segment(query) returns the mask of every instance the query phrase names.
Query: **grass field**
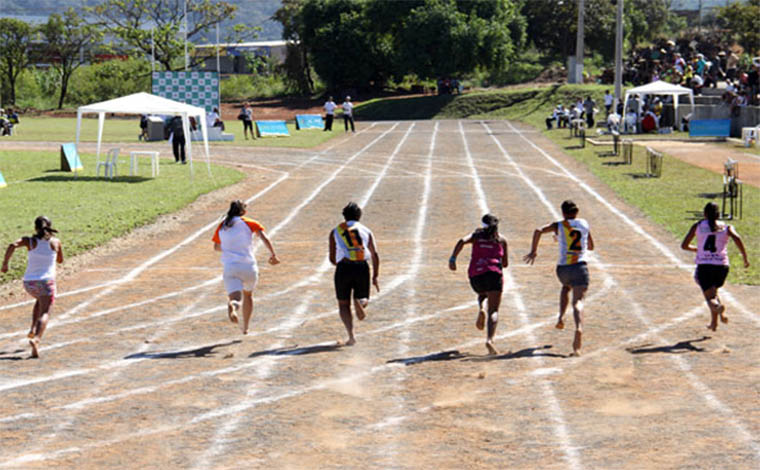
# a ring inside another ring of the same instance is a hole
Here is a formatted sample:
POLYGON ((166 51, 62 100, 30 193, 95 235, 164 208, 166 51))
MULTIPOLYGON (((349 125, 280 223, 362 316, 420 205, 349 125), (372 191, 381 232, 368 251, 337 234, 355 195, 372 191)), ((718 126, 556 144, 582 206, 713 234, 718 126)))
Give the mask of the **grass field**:
MULTIPOLYGON (((578 148, 578 139, 569 140, 567 129, 545 130, 545 118, 557 103, 572 103, 577 98, 590 95, 599 103, 603 103, 602 94, 610 87, 597 85, 566 85, 540 88, 517 88, 513 90, 477 93, 459 96, 440 96, 374 101, 361 106, 358 114, 367 119, 395 119, 401 113, 410 113, 415 116, 433 119, 467 118, 474 119, 508 119, 527 123, 540 130, 568 153, 589 167, 592 172, 630 204, 636 207, 680 239, 684 236, 706 203, 712 200, 719 202, 723 176, 685 163, 665 155, 663 177, 650 179, 637 177, 645 173, 644 149, 637 146, 632 167, 610 164, 616 158, 603 158, 598 155, 609 151, 609 147, 595 147, 578 148)), ((751 259, 760 260, 760 214, 748 209, 760 199, 760 189, 744 185, 744 218, 731 222, 742 236, 751 259)), ((756 262, 749 270, 734 269, 729 276, 730 282, 760 285, 760 268, 756 262)), ((740 256, 732 243, 728 249, 734 266, 739 266, 740 256)), ((748 149, 729 142, 720 145, 730 146, 738 151, 756 152, 756 149, 748 149)), ((676 132, 668 138, 688 138, 688 133, 676 132)))
MULTIPOLYGON (((227 127, 225 132, 235 134, 235 140, 230 142, 214 141, 209 145, 226 145, 258 147, 310 148, 322 143, 339 134, 338 132, 328 133, 314 130, 302 131, 297 131, 294 124, 287 123, 291 137, 267 137, 254 140, 244 140, 241 123, 235 121, 226 123, 227 127)), ((74 142, 76 134, 76 118, 22 117, 22 123, 18 126, 16 135, 2 138, 3 140, 18 141, 43 141, 74 142)), ((129 142, 139 146, 138 135, 140 133, 138 116, 133 118, 108 118, 104 125, 103 142, 129 142)), ((92 142, 97 141, 97 133, 98 123, 97 119, 90 118, 82 120, 81 141, 92 142)))
MULTIPOLYGON (((0 212, 3 222, 0 228, 0 239, 4 244, 32 233, 34 217, 43 214, 51 218, 55 227, 65 236, 65 255, 70 256, 78 254, 104 243, 133 229, 153 221, 160 215, 177 211, 203 194, 242 180, 243 174, 231 168, 212 165, 212 176, 208 175, 205 165, 196 165, 193 180, 189 176, 189 167, 175 164, 166 159, 160 162, 160 176, 155 179, 144 177, 149 173, 147 160, 142 160, 141 176, 117 176, 113 180, 94 176, 95 156, 81 155, 85 170, 77 175, 59 170, 59 154, 54 152, 14 151, 0 151, 0 168, 8 186, 0 190, 0 212)), ((22 276, 26 260, 24 256, 17 255, 11 260, 9 273, 0 275, 0 283, 22 276)), ((127 173, 128 158, 121 158, 119 168, 121 174, 127 173)))

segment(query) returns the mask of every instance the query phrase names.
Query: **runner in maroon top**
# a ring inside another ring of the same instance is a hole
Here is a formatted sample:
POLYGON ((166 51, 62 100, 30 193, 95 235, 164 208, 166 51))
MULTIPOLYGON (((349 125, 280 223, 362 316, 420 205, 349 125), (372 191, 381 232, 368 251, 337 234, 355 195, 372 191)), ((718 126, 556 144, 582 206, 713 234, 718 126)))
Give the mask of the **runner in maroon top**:
POLYGON ((498 321, 498 311, 501 299, 503 287, 503 274, 502 269, 508 267, 508 247, 506 239, 498 234, 498 219, 489 213, 482 217, 483 227, 476 229, 473 233, 458 241, 449 260, 449 266, 452 271, 456 271, 456 258, 466 244, 472 244, 472 253, 468 273, 472 288, 478 295, 479 311, 475 326, 482 331, 487 320, 487 336, 486 347, 491 355, 499 354, 493 344, 493 339, 498 321), (483 302, 488 298, 488 316, 483 309, 483 302))

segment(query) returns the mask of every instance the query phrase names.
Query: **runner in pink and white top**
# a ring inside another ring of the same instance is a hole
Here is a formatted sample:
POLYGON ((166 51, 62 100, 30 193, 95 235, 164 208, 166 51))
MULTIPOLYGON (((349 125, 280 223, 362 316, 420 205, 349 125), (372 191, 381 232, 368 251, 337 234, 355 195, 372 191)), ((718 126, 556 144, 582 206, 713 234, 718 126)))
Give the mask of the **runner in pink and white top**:
POLYGON ((40 216, 35 219, 35 234, 30 237, 23 237, 8 245, 0 271, 4 273, 8 272, 8 264, 16 248, 23 247, 28 249, 27 266, 23 280, 25 289, 35 300, 33 311, 31 328, 28 334, 29 342, 32 349, 31 357, 35 358, 39 357, 39 345, 48 322, 50 313, 55 296, 56 263, 63 263, 63 254, 61 242, 53 235, 58 231, 53 229, 51 221, 46 216, 40 216))
POLYGON ((702 290, 705 299, 711 312, 711 322, 707 327, 716 332, 719 318, 724 323, 728 323, 728 318, 725 314, 725 305, 721 303, 717 290, 722 287, 729 272, 729 258, 727 248, 729 238, 734 241, 743 258, 745 268, 749 267, 749 263, 744 245, 741 238, 731 225, 724 224, 718 221, 721 214, 717 204, 711 202, 704 207, 704 219, 692 225, 681 245, 682 249, 695 252, 696 269, 694 275, 695 280, 702 290), (691 246, 691 242, 696 236, 697 246, 691 246))
POLYGON ((488 298, 487 335, 486 347, 491 355, 499 354, 493 343, 493 339, 498 322, 498 314, 503 288, 503 273, 502 269, 508 267, 508 247, 506 239, 498 233, 498 219, 489 213, 482 217, 482 227, 458 241, 449 260, 449 266, 452 271, 456 271, 456 258, 466 244, 472 244, 472 252, 468 272, 471 286, 478 295, 479 310, 475 326, 482 331, 486 323, 486 314, 483 308, 483 302, 488 298))

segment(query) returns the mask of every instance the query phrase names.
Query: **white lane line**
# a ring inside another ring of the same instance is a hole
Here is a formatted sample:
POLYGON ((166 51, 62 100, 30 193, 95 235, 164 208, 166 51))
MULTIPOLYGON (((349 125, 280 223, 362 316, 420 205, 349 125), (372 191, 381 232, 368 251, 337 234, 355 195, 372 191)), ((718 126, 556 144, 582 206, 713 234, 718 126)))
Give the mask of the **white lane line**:
MULTIPOLYGON (((583 468, 580 455, 570 436, 564 414, 552 385, 548 380, 542 379, 539 384, 548 413, 548 418, 552 423, 552 428, 564 455, 565 460, 570 468, 574 470, 579 470, 583 468)), ((510 286, 506 291, 511 293, 510 300, 515 303, 518 316, 523 327, 528 326, 529 322, 526 312, 526 308, 519 291, 520 290, 508 269, 504 269, 505 287, 510 286)), ((477 170, 472 161, 465 133, 460 120, 459 127, 462 139, 465 144, 465 150, 472 175, 477 177, 474 179, 478 205, 483 214, 489 212, 486 196, 479 178, 477 170)), ((532 345, 538 341, 532 331, 527 331, 526 336, 532 345)), ((542 364, 546 361, 540 356, 537 361, 542 364)))
MULTIPOLYGON (((217 456, 222 453, 227 446, 228 440, 227 436, 235 432, 249 407, 242 407, 234 417, 224 422, 222 426, 215 431, 211 443, 197 459, 194 468, 204 469, 209 467, 209 463, 217 456)), ((412 123, 387 160, 381 171, 377 176, 373 184, 365 193, 359 202, 359 207, 365 207, 386 175, 393 162, 411 133, 416 124, 412 123)), ((302 323, 302 319, 313 302, 318 292, 312 290, 308 295, 302 296, 300 303, 286 321, 285 330, 288 334, 302 323)), ((256 369, 256 376, 262 381, 268 379, 275 365, 282 358, 275 356, 267 356, 260 360, 256 369)), ((261 387, 248 387, 245 395, 246 399, 250 399, 261 394, 261 387)), ((326 258, 318 269, 317 274, 322 277, 332 265, 326 258)), ((284 341, 279 341, 266 348, 270 350, 284 347, 284 341)), ((341 166, 341 170, 347 166, 353 159, 352 157, 341 166)), ((395 129, 395 125, 391 129, 395 129)))
MULTIPOLYGON (((676 367, 683 372, 692 387, 711 408, 719 412, 735 429, 738 435, 751 447, 758 457, 760 457, 760 445, 732 409, 718 400, 716 396, 707 385, 702 382, 691 370, 687 362, 682 358, 672 355, 668 358, 675 362, 676 367)), ((550 203, 541 190, 531 179, 526 176, 497 139, 493 138, 508 161, 519 171, 527 185, 533 190, 555 219, 559 221, 560 217, 558 210, 550 203)), ((641 307, 630 294, 629 292, 618 285, 625 296, 629 298, 628 302, 637 318, 649 329, 654 328, 651 322, 641 307)), ((573 180, 583 187, 599 201, 604 201, 604 205, 621 217, 625 221, 631 220, 618 210, 586 184, 573 175, 573 180)), ((653 241, 653 245, 660 247, 675 261, 680 265, 677 258, 663 245, 636 225, 638 229, 653 241)), ((550 157, 544 151, 545 156, 556 165, 561 168, 569 174, 572 174, 555 160, 550 157)), ((599 267, 604 276, 614 281, 612 277, 605 269, 599 267)), ((668 339, 658 335, 657 339, 668 344, 668 339)), ((521 137, 531 143, 533 147, 540 149, 522 135, 521 137)), ((483 123, 484 128, 489 129, 487 124, 483 123)))
MULTIPOLYGON (((565 174, 601 204, 618 217, 635 232, 650 242, 664 256, 678 266, 683 266, 681 260, 665 245, 633 221, 622 211, 616 207, 589 185, 570 172, 566 167, 529 139, 513 126, 511 122, 507 121, 507 123, 521 138, 527 142, 563 173, 565 174)), ((760 315, 756 314, 745 307, 741 310, 750 317, 756 324, 760 324, 760 315)), ((722 291, 727 293, 728 289, 724 287, 722 291)), ((739 301, 734 299, 735 304, 739 305, 739 301)))

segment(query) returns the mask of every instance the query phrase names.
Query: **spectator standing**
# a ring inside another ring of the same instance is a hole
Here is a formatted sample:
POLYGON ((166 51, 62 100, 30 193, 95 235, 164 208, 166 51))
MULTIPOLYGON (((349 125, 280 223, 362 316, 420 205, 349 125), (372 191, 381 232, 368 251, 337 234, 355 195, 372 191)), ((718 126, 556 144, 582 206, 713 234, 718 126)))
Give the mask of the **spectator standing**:
POLYGON ((238 119, 242 121, 244 126, 244 136, 247 141, 248 137, 248 133, 250 130, 251 139, 254 140, 256 139, 252 124, 253 119, 253 115, 250 103, 246 102, 245 103, 238 116, 238 119))
POLYGON ((174 116, 169 123, 171 134, 170 139, 172 143, 173 154, 175 159, 175 163, 179 163, 186 164, 185 143, 186 143, 184 130, 181 116, 174 116))
POLYGON ((330 96, 323 106, 326 114, 325 119, 325 124, 324 131, 332 131, 332 126, 334 118, 334 113, 337 106, 333 100, 333 96, 330 96))
POLYGON ((737 69, 739 62, 739 57, 734 51, 730 51, 730 52, 726 60, 726 72, 727 78, 731 79, 735 79, 737 74, 737 69))
POLYGON ((583 108, 585 113, 586 119, 587 124, 589 129, 593 128, 595 123, 594 119, 594 115, 596 103, 591 97, 592 96, 587 96, 585 101, 583 103, 583 108))
POLYGON ((351 131, 355 133, 355 127, 353 115, 353 105, 351 102, 351 97, 347 95, 343 104, 342 104, 345 132, 348 132, 349 124, 350 122, 351 131))
POLYGON ((608 89, 605 93, 604 98, 604 103, 606 111, 606 115, 609 116, 614 100, 614 96, 611 94, 609 90, 608 89))
POLYGON ((147 130, 148 124, 148 117, 145 113, 140 116, 140 127, 141 131, 138 137, 138 140, 147 140, 148 134, 147 130))
POLYGON ((754 105, 758 103, 758 99, 757 96, 760 91, 760 57, 758 57, 753 59, 752 64, 752 68, 747 75, 747 84, 749 88, 749 104, 754 105))

